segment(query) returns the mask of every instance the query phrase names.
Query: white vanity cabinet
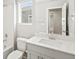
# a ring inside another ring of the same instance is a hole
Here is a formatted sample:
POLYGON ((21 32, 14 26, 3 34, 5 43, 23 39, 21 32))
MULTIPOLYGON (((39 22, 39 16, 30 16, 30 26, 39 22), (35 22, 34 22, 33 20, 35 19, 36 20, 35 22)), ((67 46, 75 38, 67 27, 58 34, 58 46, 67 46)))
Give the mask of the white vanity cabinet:
POLYGON ((49 57, 39 53, 34 51, 30 51, 32 52, 28 52, 28 59, 55 59, 50 57, 49 57))
POLYGON ((27 59, 37 59, 37 54, 30 52, 28 52, 28 56, 27 59))
POLYGON ((33 51, 29 51, 28 54, 28 58, 26 59, 41 59, 41 55, 40 57, 39 53, 33 51))
POLYGON ((75 59, 75 55, 73 54, 63 52, 56 50, 47 48, 39 45, 33 44, 29 43, 31 44, 28 44, 28 49, 27 47, 28 51, 28 58, 26 59, 75 59))

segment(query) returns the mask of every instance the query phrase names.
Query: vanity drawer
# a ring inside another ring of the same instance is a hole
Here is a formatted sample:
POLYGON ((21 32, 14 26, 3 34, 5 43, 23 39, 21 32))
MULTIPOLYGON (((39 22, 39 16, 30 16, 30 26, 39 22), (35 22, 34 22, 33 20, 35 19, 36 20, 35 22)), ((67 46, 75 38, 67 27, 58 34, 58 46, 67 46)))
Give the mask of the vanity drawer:
POLYGON ((32 44, 28 44, 28 51, 34 51, 39 53, 50 57, 54 59, 75 59, 75 55, 70 54, 62 52, 57 50, 51 49, 45 47, 39 46, 32 44))

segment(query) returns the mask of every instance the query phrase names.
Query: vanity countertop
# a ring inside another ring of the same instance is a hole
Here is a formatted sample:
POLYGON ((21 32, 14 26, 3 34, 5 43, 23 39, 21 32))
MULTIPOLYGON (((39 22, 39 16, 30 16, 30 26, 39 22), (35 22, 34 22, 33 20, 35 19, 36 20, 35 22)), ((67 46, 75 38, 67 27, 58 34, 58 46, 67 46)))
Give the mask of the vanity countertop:
POLYGON ((27 40, 27 43, 32 44, 39 46, 41 46, 47 48, 52 49, 63 52, 68 53, 74 55, 75 55, 75 45, 73 41, 60 40, 55 40, 47 39, 38 37, 34 37, 29 40, 27 40))

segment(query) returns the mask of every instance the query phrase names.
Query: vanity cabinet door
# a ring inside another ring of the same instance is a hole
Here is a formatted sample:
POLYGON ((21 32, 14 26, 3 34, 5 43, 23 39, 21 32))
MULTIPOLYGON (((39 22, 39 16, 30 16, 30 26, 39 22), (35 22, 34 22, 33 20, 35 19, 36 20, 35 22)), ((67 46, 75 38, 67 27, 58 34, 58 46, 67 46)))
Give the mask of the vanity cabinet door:
POLYGON ((41 53, 35 52, 33 53, 31 53, 31 59, 44 59, 43 56, 44 55, 39 54, 41 53))
POLYGON ((26 59, 42 59, 42 58, 39 53, 32 51, 28 53, 28 58, 26 59))
POLYGON ((31 53, 28 52, 27 55, 27 59, 31 59, 31 53))
POLYGON ((43 57, 45 56, 37 52, 31 51, 33 52, 28 53, 28 55, 27 59, 46 59, 43 57))
POLYGON ((44 59, 55 59, 57 58, 53 57, 45 56, 44 59))
POLYGON ((40 54, 39 52, 38 59, 45 59, 43 54, 40 54))
POLYGON ((30 55, 30 59, 38 59, 38 53, 34 52, 31 52, 30 55))
POLYGON ((31 53, 31 59, 38 59, 38 55, 35 53, 31 53))

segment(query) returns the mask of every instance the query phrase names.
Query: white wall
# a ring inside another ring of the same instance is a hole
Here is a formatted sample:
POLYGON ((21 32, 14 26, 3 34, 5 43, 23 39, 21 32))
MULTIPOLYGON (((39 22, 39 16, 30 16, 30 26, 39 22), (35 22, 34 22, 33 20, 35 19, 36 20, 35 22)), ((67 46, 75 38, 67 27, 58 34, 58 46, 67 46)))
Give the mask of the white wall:
POLYGON ((75 39, 75 0, 68 0, 69 4, 69 31, 72 38, 73 39, 75 39))
POLYGON ((3 34, 4 38, 3 36, 4 40, 6 40, 6 45, 7 47, 12 46, 13 48, 14 42, 14 1, 12 0, 6 0, 8 1, 4 0, 3 15, 3 34), (8 36, 6 39, 5 34, 9 35, 8 36))
POLYGON ((35 30, 36 28, 35 32, 37 33, 41 32, 48 33, 48 14, 47 9, 49 8, 58 7, 62 6, 65 2, 69 2, 69 37, 72 39, 74 39, 74 33, 75 35, 74 31, 74 27, 75 29, 74 24, 74 0, 67 0, 69 1, 65 0, 46 0, 48 1, 36 2, 35 7, 35 20, 34 21, 36 22, 35 27, 36 27, 35 30), (73 17, 73 21, 72 19, 73 17), (72 16, 72 17, 71 18, 71 16, 72 16))
MULTIPOLYGON (((64 4, 64 2, 66 2, 67 0, 35 0, 35 1, 33 1, 33 4, 35 7, 33 7, 33 15, 34 17, 32 22, 33 22, 33 25, 31 26, 31 25, 23 25, 23 24, 17 24, 17 36, 20 36, 20 37, 22 36, 22 37, 26 37, 27 38, 27 35, 28 37, 31 36, 32 34, 37 33, 38 34, 40 32, 48 33, 48 17, 47 16, 49 16, 47 15, 48 12, 47 11, 48 8, 59 7, 62 6, 64 4)), ((73 37, 72 39, 74 39, 74 19, 73 20, 71 20, 71 16, 73 14, 74 15, 74 0, 68 0, 69 3, 69 32, 70 32, 70 36, 73 37), (71 2, 72 1, 72 3, 71 2)), ((74 18, 74 17, 73 18, 74 18)))
MULTIPOLYGON (((33 25, 34 23, 31 24, 30 26, 29 24, 22 24, 22 23, 18 23, 18 13, 17 13, 17 37, 25 37, 25 38, 29 38, 32 37, 34 35, 34 31, 33 30, 34 29, 34 26, 33 25)), ((33 0, 33 4, 34 4, 34 0, 33 0)), ((18 8, 17 8, 17 12, 18 12, 18 8)), ((32 12, 32 15, 34 12, 32 12)), ((32 22, 34 21, 32 20, 32 22)), ((18 7, 18 6, 17 7, 18 7)), ((34 8, 33 9, 34 9, 34 8)))
POLYGON ((29 38, 33 36, 33 26, 30 24, 22 24, 18 23, 17 26, 17 35, 18 37, 22 37, 29 38))
POLYGON ((60 1, 55 0, 57 1, 53 0, 55 1, 51 0, 48 0, 50 1, 47 0, 47 1, 39 2, 36 3, 35 8, 35 17, 36 21, 35 19, 36 23, 36 30, 34 30, 38 32, 36 33, 41 32, 49 33, 48 32, 48 9, 51 8, 57 7, 61 7, 65 1, 64 0, 60 1))

